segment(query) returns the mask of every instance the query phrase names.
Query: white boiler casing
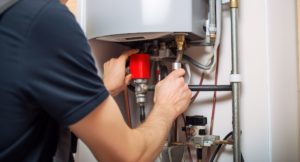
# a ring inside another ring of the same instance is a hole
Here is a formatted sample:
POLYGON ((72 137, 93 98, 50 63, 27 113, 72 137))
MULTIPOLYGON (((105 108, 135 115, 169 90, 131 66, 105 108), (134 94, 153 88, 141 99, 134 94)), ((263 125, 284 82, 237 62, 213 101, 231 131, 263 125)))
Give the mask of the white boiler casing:
POLYGON ((137 41, 154 39, 169 35, 178 32, 184 32, 189 34, 190 39, 197 40, 202 40, 205 36, 204 26, 208 16, 208 4, 207 0, 108 0, 90 0, 86 2, 86 27, 87 35, 89 39, 95 38, 108 41, 117 42, 137 41))

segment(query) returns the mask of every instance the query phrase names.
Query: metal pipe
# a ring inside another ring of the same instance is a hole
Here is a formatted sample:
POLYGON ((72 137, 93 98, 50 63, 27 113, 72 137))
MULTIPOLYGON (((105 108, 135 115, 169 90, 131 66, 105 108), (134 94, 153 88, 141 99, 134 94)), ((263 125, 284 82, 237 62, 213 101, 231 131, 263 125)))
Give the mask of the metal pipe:
MULTIPOLYGON (((212 91, 232 91, 232 85, 188 85, 191 91, 203 91, 207 92, 212 91)), ((155 85, 148 85, 148 86, 147 90, 150 91, 154 91, 155 87, 155 85)), ((132 91, 134 91, 134 86, 130 85, 128 85, 128 89, 132 91)))
POLYGON ((176 56, 177 55, 176 60, 173 64, 172 62, 172 69, 175 70, 180 69, 181 67, 181 63, 182 59, 183 51, 185 40, 185 33, 178 33, 176 34, 175 35, 175 39, 177 46, 177 52, 176 56))
POLYGON ((240 139, 240 130, 239 107, 239 83, 233 83, 232 95, 233 99, 233 104, 232 102, 233 108, 232 112, 233 114, 233 137, 234 143, 233 147, 234 153, 234 162, 240 162, 241 160, 240 139))
MULTIPOLYGON (((232 86, 230 85, 188 85, 189 89, 192 91, 232 91, 232 86)), ((150 85, 152 86, 148 86, 148 91, 154 91, 155 87, 154 85, 150 85)))
POLYGON ((188 85, 190 90, 193 91, 232 91, 232 86, 230 85, 200 85, 202 86, 198 85, 188 85))
MULTIPOLYGON (((240 107, 239 102, 240 82, 233 82, 232 85, 232 99, 233 129, 233 141, 234 139, 233 150, 234 155, 233 158, 234 162, 241 162, 240 138, 240 118, 239 111, 240 107)), ((232 55, 232 73, 233 75, 237 75, 239 74, 238 67, 238 46, 237 41, 238 43, 238 38, 237 27, 238 29, 237 22, 237 17, 238 5, 237 0, 231 0, 231 10, 230 8, 231 16, 231 35, 232 55)))
MULTIPOLYGON (((230 85, 216 85, 218 86, 212 85, 188 85, 188 86, 191 91, 232 91, 232 86, 230 85)), ((149 87, 149 91, 155 90, 154 89, 154 87, 149 87)))
POLYGON ((210 38, 214 40, 216 36, 216 0, 209 0, 209 26, 210 38))
MULTIPOLYGON (((232 85, 188 85, 189 89, 192 91, 232 91, 232 85)), ((154 91, 155 87, 155 85, 149 85, 147 89, 149 91, 154 91)), ((132 91, 135 91, 135 87, 131 85, 128 85, 128 89, 132 91)))
POLYGON ((185 41, 185 37, 186 33, 179 33, 175 35, 175 39, 177 46, 177 57, 175 62, 177 63, 181 62, 183 53, 183 49, 185 41))

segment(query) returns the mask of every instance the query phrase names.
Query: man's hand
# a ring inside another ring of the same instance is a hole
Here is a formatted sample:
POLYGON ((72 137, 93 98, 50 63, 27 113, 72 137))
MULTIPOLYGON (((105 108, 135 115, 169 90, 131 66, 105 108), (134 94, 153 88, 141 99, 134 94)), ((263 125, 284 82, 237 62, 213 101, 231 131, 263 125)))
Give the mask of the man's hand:
MULTIPOLYGON (((70 126, 71 131, 85 143, 91 150, 96 157, 98 161, 111 161, 134 162, 143 162, 154 161, 154 160, 160 152, 174 120, 176 116, 185 111, 191 99, 191 93, 187 86, 183 80, 184 70, 180 69, 172 72, 169 76, 157 84, 155 94, 155 104, 153 109, 147 118, 145 122, 138 127, 134 129, 129 128, 125 122, 118 106, 114 99, 110 96, 81 120, 70 126)), ((132 52, 128 52, 126 58, 122 54, 123 66, 116 64, 117 68, 115 71, 122 72, 123 79, 125 74, 124 69, 126 59, 132 52), (123 67, 123 71, 118 69, 123 67)), ((108 83, 113 83, 116 79, 109 75, 110 79, 108 83)), ((109 71, 112 73, 107 73, 114 75, 114 69, 109 71)), ((122 86, 124 80, 120 80, 122 86)))
POLYGON ((155 106, 166 109, 170 112, 174 112, 173 118, 177 117, 180 114, 184 112, 187 108, 191 100, 192 94, 190 90, 186 84, 185 84, 183 76, 186 72, 182 69, 178 69, 180 70, 176 70, 171 73, 163 80, 158 83, 155 88, 155 93, 154 100, 155 106))
POLYGON ((105 63, 104 64, 104 70, 103 81, 105 86, 111 95, 114 96, 118 95, 123 89, 124 91, 125 86, 128 85, 130 80, 131 80, 131 76, 130 74, 126 76, 125 69, 126 61, 130 55, 137 53, 140 50, 134 49, 133 50, 129 50, 124 52, 117 58, 113 58, 108 61, 105 63))

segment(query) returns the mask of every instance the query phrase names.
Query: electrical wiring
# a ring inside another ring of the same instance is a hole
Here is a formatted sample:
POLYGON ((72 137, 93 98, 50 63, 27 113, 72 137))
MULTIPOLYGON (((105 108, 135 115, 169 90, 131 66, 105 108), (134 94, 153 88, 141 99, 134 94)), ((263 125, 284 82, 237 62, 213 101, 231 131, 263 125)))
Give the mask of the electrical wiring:
MULTIPOLYGON (((195 101, 198 96, 200 91, 197 91, 192 97, 191 101, 190 105, 191 104, 195 101)), ((201 74, 201 78, 199 84, 200 85, 202 85, 204 80, 205 73, 203 73, 201 74)))
MULTIPOLYGON (((213 100, 213 104, 211 116, 211 121, 209 134, 212 135, 213 131, 214 121, 215 113, 217 98, 216 99, 217 93, 217 91, 214 91, 213 100)), ((217 58, 215 74, 215 78, 214 85, 217 85, 218 84, 219 70, 219 54, 220 48, 218 48, 216 56, 217 58)))
MULTIPOLYGON (((211 115, 210 127, 209 131, 209 135, 212 135, 213 131, 214 123, 215 112, 217 99, 217 91, 214 91, 213 98, 212 110, 211 115)), ((218 48, 216 56, 217 56, 216 68, 215 73, 215 78, 214 85, 217 85, 218 83, 218 76, 219 72, 218 74, 219 68, 219 51, 220 49, 218 48)), ((210 148, 207 152, 207 157, 211 156, 210 155, 210 148)))

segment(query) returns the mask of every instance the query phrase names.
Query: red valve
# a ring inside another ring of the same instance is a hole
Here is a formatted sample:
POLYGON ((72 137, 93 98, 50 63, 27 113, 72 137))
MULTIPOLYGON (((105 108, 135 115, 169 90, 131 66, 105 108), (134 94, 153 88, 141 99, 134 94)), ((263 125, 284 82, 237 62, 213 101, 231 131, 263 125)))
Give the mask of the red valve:
POLYGON ((130 56, 130 66, 129 66, 132 77, 132 79, 149 79, 150 77, 150 55, 148 54, 134 54, 130 56))

